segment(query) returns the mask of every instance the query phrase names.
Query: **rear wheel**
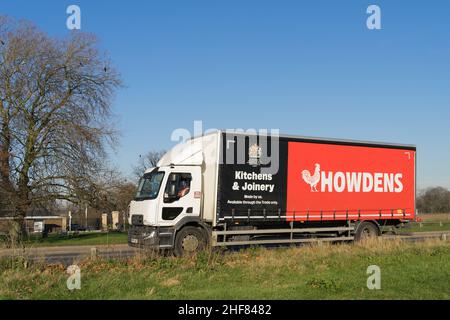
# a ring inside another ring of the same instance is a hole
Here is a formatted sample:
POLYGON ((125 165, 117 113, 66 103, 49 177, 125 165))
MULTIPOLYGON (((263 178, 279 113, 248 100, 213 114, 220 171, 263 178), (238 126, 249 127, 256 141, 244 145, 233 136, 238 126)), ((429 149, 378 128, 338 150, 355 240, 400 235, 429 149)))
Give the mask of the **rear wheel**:
POLYGON ((355 241, 359 241, 378 237, 380 235, 380 231, 379 227, 375 224, 371 222, 366 221, 362 221, 358 226, 355 233, 355 241))
POLYGON ((174 254, 178 257, 187 256, 192 256, 201 251, 205 249, 207 242, 204 233, 200 228, 191 226, 187 226, 180 230, 177 234, 175 240, 174 250, 174 254))

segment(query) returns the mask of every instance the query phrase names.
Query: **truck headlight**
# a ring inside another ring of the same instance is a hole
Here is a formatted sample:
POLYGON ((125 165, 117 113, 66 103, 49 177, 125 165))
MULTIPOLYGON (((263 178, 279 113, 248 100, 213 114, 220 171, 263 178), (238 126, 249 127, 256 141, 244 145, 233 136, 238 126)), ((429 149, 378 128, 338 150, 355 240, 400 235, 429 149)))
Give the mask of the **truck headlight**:
POLYGON ((155 231, 151 231, 150 233, 143 233, 143 240, 145 240, 150 239, 154 237, 156 233, 155 231))

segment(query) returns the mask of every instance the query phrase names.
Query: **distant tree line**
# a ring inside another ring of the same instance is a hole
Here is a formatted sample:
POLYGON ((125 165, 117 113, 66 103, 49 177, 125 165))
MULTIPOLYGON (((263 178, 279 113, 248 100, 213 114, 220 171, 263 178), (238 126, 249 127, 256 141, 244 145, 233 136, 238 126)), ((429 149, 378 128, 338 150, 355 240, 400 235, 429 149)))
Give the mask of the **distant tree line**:
POLYGON ((417 198, 417 208, 420 213, 450 213, 450 191, 443 187, 433 187, 420 191, 417 198))

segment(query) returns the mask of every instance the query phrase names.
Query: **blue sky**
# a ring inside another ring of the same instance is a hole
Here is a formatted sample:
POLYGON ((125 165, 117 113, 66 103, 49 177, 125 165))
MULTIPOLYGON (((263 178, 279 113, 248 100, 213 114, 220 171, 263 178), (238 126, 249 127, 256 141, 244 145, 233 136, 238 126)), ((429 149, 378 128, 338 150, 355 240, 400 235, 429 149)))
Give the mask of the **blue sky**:
POLYGON ((167 149, 174 144, 169 138, 175 128, 186 128, 193 131, 193 120, 202 120, 205 128, 276 128, 287 134, 382 141, 416 144, 418 148, 418 186, 423 187, 438 185, 450 186, 450 1, 267 1, 261 0, 99 1, 55 1, 0 0, 0 14, 31 20, 51 35, 63 36, 69 32, 66 28, 66 7, 71 4, 79 5, 82 13, 82 30, 99 36, 101 49, 106 50, 121 73, 126 86, 118 92, 114 108, 122 135, 120 144, 111 156, 112 162, 128 175, 140 155, 150 150, 167 149), (368 30, 366 26, 366 9, 371 3, 381 7, 382 30, 368 30))

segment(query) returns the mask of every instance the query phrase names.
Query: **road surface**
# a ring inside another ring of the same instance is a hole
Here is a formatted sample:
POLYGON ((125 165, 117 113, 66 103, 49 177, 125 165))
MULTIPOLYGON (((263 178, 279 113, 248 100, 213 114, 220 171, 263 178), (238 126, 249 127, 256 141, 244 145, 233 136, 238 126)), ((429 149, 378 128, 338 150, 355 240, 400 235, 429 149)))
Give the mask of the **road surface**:
POLYGON ((124 259, 135 255, 139 250, 128 246, 127 244, 119 244, 117 245, 107 245, 85 246, 65 246, 43 247, 26 248, 25 250, 21 249, 6 249, 0 250, 0 258, 3 257, 23 256, 32 261, 42 261, 50 264, 61 263, 65 265, 69 265, 93 256, 98 256, 104 258, 124 259))
MULTIPOLYGON (((16 249, 0 249, 0 258, 5 257, 23 256, 32 261, 41 261, 50 264, 54 264, 58 263, 66 265, 70 265, 87 258, 95 256, 104 258, 119 259, 126 259, 144 251, 130 247, 126 244, 118 244, 116 245, 77 246, 32 247, 24 250, 16 249)), ((382 239, 388 240, 401 239, 407 241, 411 241, 415 242, 424 241, 428 239, 450 239, 450 231, 437 231, 433 232, 420 232, 398 235, 383 235, 382 239)))

